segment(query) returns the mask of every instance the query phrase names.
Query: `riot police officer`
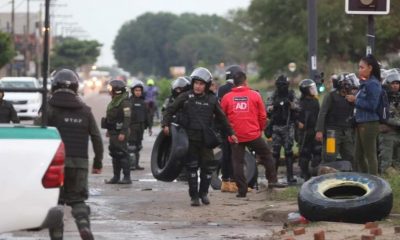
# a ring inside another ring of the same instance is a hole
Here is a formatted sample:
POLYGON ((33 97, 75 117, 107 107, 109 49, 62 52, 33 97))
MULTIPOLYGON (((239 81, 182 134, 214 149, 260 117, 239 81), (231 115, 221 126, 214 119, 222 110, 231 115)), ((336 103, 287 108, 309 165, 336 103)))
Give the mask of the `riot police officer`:
MULTIPOLYGON (((71 206, 72 210, 72 215, 75 219, 76 224, 79 230, 81 238, 85 240, 90 240, 94 238, 90 229, 90 223, 89 219, 90 209, 85 203, 88 197, 88 149, 89 135, 93 146, 95 155, 93 163, 93 173, 101 173, 103 153, 103 146, 101 136, 97 125, 91 110, 77 95, 78 83, 79 76, 74 72, 68 69, 62 69, 55 73, 52 85, 52 96, 49 101, 47 112, 49 126, 55 126, 60 133, 63 142, 65 146, 66 161, 65 162, 65 176, 64 185, 61 189, 59 203, 71 206)), ((51 239, 56 240, 63 239, 63 226, 49 229, 51 239)))
POLYGON ((119 80, 112 80, 109 84, 109 92, 112 98, 111 102, 107 106, 106 118, 102 118, 102 127, 107 129, 107 136, 110 138, 109 143, 109 153, 112 158, 113 170, 113 177, 108 181, 105 182, 108 184, 130 184, 132 183, 130 175, 130 159, 127 147, 127 141, 129 137, 129 127, 131 115, 131 106, 128 99, 128 92, 126 92, 126 86, 124 82, 119 80), (120 179, 121 169, 124 175, 122 180, 120 179))
POLYGON ((395 156, 395 150, 399 149, 400 145, 400 74, 398 69, 392 69, 387 71, 386 72, 386 77, 384 81, 388 89, 389 111, 390 114, 387 122, 383 124, 380 124, 379 145, 379 153, 380 169, 382 173, 394 173, 393 169, 399 170, 400 166, 399 156, 395 156))
POLYGON ((270 118, 268 128, 272 129, 272 140, 273 156, 277 168, 279 165, 280 153, 281 147, 284 147, 287 179, 288 185, 296 182, 293 176, 293 153, 292 149, 294 142, 294 125, 298 109, 298 101, 293 90, 289 90, 289 80, 286 76, 281 75, 277 79, 275 84, 277 88, 272 97, 272 106, 267 106, 270 118))
POLYGON ((297 126, 299 130, 299 136, 300 154, 299 163, 301 170, 301 177, 306 180, 307 180, 311 177, 311 173, 309 169, 311 160, 311 168, 315 171, 320 163, 321 159, 321 143, 315 140, 315 126, 317 121, 319 110, 319 103, 317 98, 318 94, 315 82, 310 79, 305 79, 300 82, 299 86, 301 93, 300 103, 300 108, 299 115, 297 121, 297 126))
MULTIPOLYGON (((184 92, 188 91, 190 89, 191 83, 190 77, 186 76, 182 77, 179 77, 172 82, 171 85, 171 95, 166 99, 165 100, 161 110, 163 115, 165 114, 165 111, 168 106, 172 105, 175 100, 178 96, 184 92)), ((187 176, 188 174, 185 166, 184 165, 180 173, 176 180, 181 181, 187 181, 187 176)), ((180 125, 181 125, 182 117, 182 110, 179 110, 173 117, 173 118, 172 122, 174 122, 180 125)))
POLYGON ((324 142, 322 152, 323 152, 322 157, 323 162, 331 162, 336 160, 338 153, 340 154, 342 160, 350 161, 355 169, 353 158, 354 148, 354 139, 353 120, 354 104, 346 100, 346 95, 352 95, 354 85, 351 77, 357 77, 353 74, 342 74, 338 76, 338 80, 336 84, 335 90, 325 95, 319 113, 316 128, 316 140, 320 142, 324 142), (326 153, 326 135, 327 131, 334 131, 335 139, 335 151, 332 153, 326 153))
POLYGON ((144 86, 143 82, 138 80, 134 80, 130 87, 131 92, 131 96, 129 100, 131 104, 131 113, 130 132, 128 142, 128 149, 129 153, 134 156, 131 159, 131 170, 143 170, 144 168, 139 165, 140 151, 143 148, 142 143, 143 138, 144 130, 148 128, 149 135, 152 136, 152 129, 149 123, 146 105, 144 101, 143 92, 144 86))
POLYGON ((12 122, 15 123, 19 123, 19 119, 15 110, 12 104, 12 103, 9 102, 3 99, 4 97, 4 92, 1 88, 0 91, 0 123, 8 123, 12 122))
POLYGON ((185 76, 183 77, 179 77, 172 82, 171 85, 171 95, 167 98, 166 98, 164 102, 161 110, 162 112, 162 114, 164 114, 167 107, 172 104, 179 95, 184 92, 190 89, 191 81, 189 77, 185 76))
POLYGON ((202 203, 206 205, 210 204, 208 196, 208 191, 211 181, 211 175, 217 164, 214 159, 213 150, 204 146, 204 138, 203 129, 212 125, 215 119, 222 124, 229 136, 236 139, 224 113, 223 113, 215 95, 209 92, 209 87, 212 80, 212 74, 205 68, 200 67, 195 69, 190 76, 192 81, 191 84, 192 89, 179 95, 176 99, 173 104, 167 107, 162 124, 164 134, 169 135, 169 126, 172 121, 172 116, 181 109, 184 117, 182 124, 187 132, 189 140, 189 146, 187 164, 189 190, 189 194, 191 198, 191 206, 200 206, 199 197, 202 203), (197 171, 200 166, 200 187, 198 184, 198 178, 197 171))

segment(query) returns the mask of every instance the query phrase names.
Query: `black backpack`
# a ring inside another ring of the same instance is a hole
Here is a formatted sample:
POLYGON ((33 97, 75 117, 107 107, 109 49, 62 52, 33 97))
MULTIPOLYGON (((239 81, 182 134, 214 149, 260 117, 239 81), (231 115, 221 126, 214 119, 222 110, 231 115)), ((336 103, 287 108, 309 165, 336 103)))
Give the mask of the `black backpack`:
POLYGON ((382 89, 379 100, 378 108, 377 109, 377 113, 379 117, 379 122, 382 123, 387 123, 387 122, 389 118, 389 106, 390 106, 387 93, 384 89, 382 89))

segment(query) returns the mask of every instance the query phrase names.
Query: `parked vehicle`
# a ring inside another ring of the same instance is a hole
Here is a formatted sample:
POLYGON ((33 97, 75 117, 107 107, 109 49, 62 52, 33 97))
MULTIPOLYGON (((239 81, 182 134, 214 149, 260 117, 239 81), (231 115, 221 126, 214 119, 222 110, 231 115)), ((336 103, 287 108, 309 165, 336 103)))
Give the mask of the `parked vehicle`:
MULTIPOLYGON (((4 99, 10 101, 13 105, 17 113, 18 117, 23 118, 28 118, 32 119, 39 116, 39 111, 41 107, 42 103, 42 95, 38 92, 6 92, 4 99)), ((40 88, 39 82, 36 78, 30 77, 5 77, 0 79, 0 87, 5 88, 13 88, 17 89, 28 88, 40 88)))
POLYGON ((63 209, 57 206, 60 190, 63 183, 64 175, 64 147, 57 129, 53 127, 46 127, 22 125, 0 124, 0 180, 1 186, 0 211, 0 233, 18 230, 37 228, 47 228, 59 224, 63 219, 63 209))

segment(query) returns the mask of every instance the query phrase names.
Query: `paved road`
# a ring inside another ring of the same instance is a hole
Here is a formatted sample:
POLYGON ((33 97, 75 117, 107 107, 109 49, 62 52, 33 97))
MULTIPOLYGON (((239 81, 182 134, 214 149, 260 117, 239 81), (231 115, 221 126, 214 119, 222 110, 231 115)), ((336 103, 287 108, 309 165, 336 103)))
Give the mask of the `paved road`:
MULTIPOLYGON (((187 194, 187 184, 182 182, 165 183, 156 181, 151 174, 149 160, 153 143, 160 129, 156 127, 154 131, 154 136, 146 136, 143 143, 144 147, 142 151, 141 164, 145 167, 145 171, 132 171, 132 177, 134 181, 132 185, 105 185, 104 180, 112 177, 111 161, 107 153, 108 140, 104 136, 105 154, 103 174, 89 176, 90 197, 88 201, 92 211, 91 220, 96 239, 228 239, 269 239, 272 233, 272 227, 278 227, 256 219, 255 215, 259 215, 265 205, 265 193, 251 193, 249 199, 243 200, 236 199, 234 194, 224 193, 211 190, 210 195, 211 205, 194 208, 189 206, 189 198, 187 194)), ((103 115, 110 98, 107 94, 88 93, 84 97, 85 102, 91 107, 98 122, 103 115)), ((22 231, 10 233, 0 234, 0 240, 7 239, 13 240, 49 239, 46 230, 35 232, 22 231)), ((65 239, 75 240, 80 239, 68 208, 66 208, 65 226, 65 239)), ((94 154, 90 151, 91 159, 94 154)), ((106 132, 102 130, 103 136, 106 132)))

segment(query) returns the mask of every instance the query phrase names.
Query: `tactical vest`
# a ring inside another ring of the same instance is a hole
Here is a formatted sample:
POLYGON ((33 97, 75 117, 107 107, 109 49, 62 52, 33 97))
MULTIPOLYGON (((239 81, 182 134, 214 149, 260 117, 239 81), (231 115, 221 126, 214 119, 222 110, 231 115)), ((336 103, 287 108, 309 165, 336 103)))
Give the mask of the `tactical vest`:
POLYGON ((123 100, 118 106, 111 109, 107 110, 107 116, 106 114, 107 121, 107 125, 108 123, 110 127, 112 128, 107 130, 114 131, 119 131, 123 128, 122 127, 124 120, 124 112, 122 106, 124 101, 129 101, 127 100, 123 100))
POLYGON ((62 108, 54 107, 54 114, 52 115, 52 119, 49 119, 49 125, 57 127, 65 146, 66 157, 71 157, 88 158, 89 127, 90 111, 88 108, 83 106, 82 108, 62 108))
POLYGON ((331 105, 331 109, 328 111, 326 119, 326 127, 329 128, 350 128, 352 124, 352 118, 354 110, 354 106, 350 103, 342 96, 336 92, 331 92, 332 101, 331 105))
POLYGON ((141 123, 145 122, 147 112, 146 111, 144 100, 140 98, 132 98, 130 99, 131 107, 131 122, 132 124, 141 123))
POLYGON ((276 125, 287 125, 287 123, 294 123, 295 115, 293 110, 289 110, 290 106, 289 102, 294 101, 294 95, 293 91, 289 91, 288 95, 284 96, 282 96, 278 95, 276 91, 272 97, 273 99, 273 107, 272 116, 273 124, 276 125), (289 116, 290 117, 289 122, 288 121, 289 116))
POLYGON ((196 130, 200 130, 204 127, 211 126, 213 118, 213 112, 218 99, 214 95, 206 94, 201 96, 197 96, 192 93, 188 94, 188 100, 184 103, 183 112, 185 117, 188 121, 187 126, 188 129, 196 130))

